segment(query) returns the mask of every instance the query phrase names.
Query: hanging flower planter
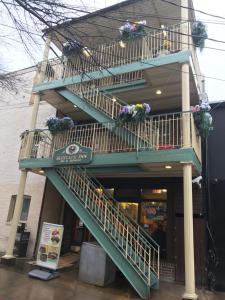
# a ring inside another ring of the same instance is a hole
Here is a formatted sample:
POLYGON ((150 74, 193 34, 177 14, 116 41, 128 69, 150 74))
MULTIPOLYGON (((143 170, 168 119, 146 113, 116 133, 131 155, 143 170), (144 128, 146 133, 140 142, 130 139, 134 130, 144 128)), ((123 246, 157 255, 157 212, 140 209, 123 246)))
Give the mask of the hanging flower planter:
POLYGON ((76 55, 76 54, 78 55, 82 53, 83 46, 77 41, 68 41, 63 44, 63 51, 62 49, 63 54, 67 56, 72 55, 76 55))
POLYGON ((196 126, 198 128, 200 136, 204 138, 205 138, 208 136, 210 131, 213 130, 212 121, 212 117, 209 111, 210 111, 211 108, 208 103, 204 102, 200 105, 196 105, 195 107, 191 107, 191 111, 193 112, 194 119, 196 126))
POLYGON ((205 25, 202 22, 198 21, 199 22, 195 22, 192 26, 192 35, 193 41, 195 46, 199 48, 201 52, 204 49, 205 45, 205 39, 207 39, 208 38, 207 29, 205 25))
POLYGON ((120 112, 116 121, 116 125, 120 127, 124 126, 125 123, 134 122, 134 123, 143 122, 149 117, 151 109, 150 105, 146 103, 142 103, 144 104, 129 105, 123 106, 120 112))
POLYGON ((72 119, 69 117, 65 117, 61 119, 58 118, 54 116, 52 116, 48 118, 46 122, 46 125, 51 132, 51 133, 55 133, 60 131, 69 130, 73 128, 74 127, 74 123, 72 119))
POLYGON ((119 30, 121 38, 122 41, 127 41, 134 40, 134 39, 142 37, 146 35, 145 29, 146 21, 144 20, 136 22, 132 23, 131 23, 128 21, 122 26, 119 28, 119 30))

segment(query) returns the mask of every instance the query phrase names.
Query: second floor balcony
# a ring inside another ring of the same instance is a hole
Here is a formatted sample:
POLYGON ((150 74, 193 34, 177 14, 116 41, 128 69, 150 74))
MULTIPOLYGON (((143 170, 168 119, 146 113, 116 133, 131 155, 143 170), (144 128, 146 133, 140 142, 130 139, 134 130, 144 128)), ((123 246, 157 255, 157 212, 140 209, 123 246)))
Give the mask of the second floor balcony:
MULTIPOLYGON (((106 157, 106 155, 133 153, 135 154, 133 164, 137 164, 141 162, 142 155, 146 156, 148 167, 151 162, 157 163, 166 162, 165 156, 167 152, 173 155, 174 162, 178 163, 181 158, 178 150, 191 148, 200 165, 201 159, 201 139, 195 126, 192 113, 188 112, 186 113, 177 113, 152 116, 148 122, 136 124, 130 124, 125 131, 123 127, 115 127, 115 123, 106 123, 100 124, 96 123, 76 126, 72 130, 55 133, 54 134, 45 129, 25 132, 23 136, 19 158, 20 162, 39 160, 51 160, 56 150, 60 149, 71 143, 77 143, 82 146, 89 147, 92 151, 94 156, 98 155, 106 157), (184 145, 182 123, 185 118, 190 119, 191 129, 190 127, 191 137, 190 145, 184 145)), ((114 164, 117 165, 123 164, 117 156, 114 164)), ((114 163, 110 161, 111 168, 114 163)))

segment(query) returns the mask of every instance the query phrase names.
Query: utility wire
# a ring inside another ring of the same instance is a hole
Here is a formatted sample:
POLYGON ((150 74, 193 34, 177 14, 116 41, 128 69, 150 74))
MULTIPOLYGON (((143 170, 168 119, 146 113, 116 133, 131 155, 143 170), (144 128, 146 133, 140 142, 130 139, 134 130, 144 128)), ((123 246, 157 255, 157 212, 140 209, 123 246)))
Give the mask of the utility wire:
MULTIPOLYGON (((98 16, 107 19, 114 20, 120 22, 125 22, 128 20, 113 17, 107 16, 104 14, 100 14, 99 12, 98 16)), ((219 43, 221 43, 225 44, 225 41, 211 38, 206 38, 207 40, 219 43)), ((162 30, 162 29, 162 28, 153 27, 148 25, 144 25, 145 28, 148 28, 158 30, 162 30)), ((192 36, 192 35, 179 32, 174 32, 173 30, 173 33, 176 33, 180 35, 187 36, 192 36)), ((83 10, 79 10, 75 9, 77 11, 82 12, 87 14, 91 14, 91 12, 83 10)), ((163 29, 163 30, 170 32, 170 30, 166 28, 163 29)), ((194 35, 197 37, 198 37, 198 35, 194 35)), ((88 23, 87 21, 84 22, 88 23)), ((158 0, 161 1, 163 0, 158 0)), ((54 30, 54 27, 53 28, 54 30)))
POLYGON ((167 0, 157 0, 159 1, 170 4, 171 5, 182 8, 185 8, 189 10, 203 14, 211 17, 218 18, 224 20, 225 20, 225 17, 209 13, 206 12, 201 10, 195 9, 191 7, 189 7, 183 6, 167 0))

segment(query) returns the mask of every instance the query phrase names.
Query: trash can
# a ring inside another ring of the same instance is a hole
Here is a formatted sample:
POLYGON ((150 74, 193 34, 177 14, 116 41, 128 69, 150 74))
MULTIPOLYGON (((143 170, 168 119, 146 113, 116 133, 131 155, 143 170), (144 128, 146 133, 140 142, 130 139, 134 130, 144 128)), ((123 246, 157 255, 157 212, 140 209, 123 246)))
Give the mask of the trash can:
POLYGON ((88 283, 93 284, 99 286, 104 286, 114 281, 115 279, 116 267, 112 261, 101 246, 96 242, 84 242, 81 248, 81 252, 79 268, 79 280, 88 283))
POLYGON ((26 257, 27 250, 30 234, 30 232, 23 230, 20 229, 22 228, 18 228, 17 232, 16 237, 14 248, 14 255, 18 257, 26 257))

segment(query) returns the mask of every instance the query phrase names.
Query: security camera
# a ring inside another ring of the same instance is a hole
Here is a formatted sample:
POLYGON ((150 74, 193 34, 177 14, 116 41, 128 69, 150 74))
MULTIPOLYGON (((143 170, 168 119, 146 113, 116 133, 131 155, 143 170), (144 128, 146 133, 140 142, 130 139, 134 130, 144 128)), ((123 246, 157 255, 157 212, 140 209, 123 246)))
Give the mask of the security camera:
POLYGON ((200 176, 196 177, 196 178, 192 180, 192 183, 196 183, 201 190, 201 184, 202 176, 200 176))

